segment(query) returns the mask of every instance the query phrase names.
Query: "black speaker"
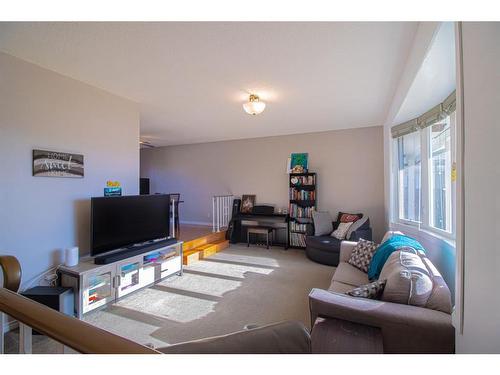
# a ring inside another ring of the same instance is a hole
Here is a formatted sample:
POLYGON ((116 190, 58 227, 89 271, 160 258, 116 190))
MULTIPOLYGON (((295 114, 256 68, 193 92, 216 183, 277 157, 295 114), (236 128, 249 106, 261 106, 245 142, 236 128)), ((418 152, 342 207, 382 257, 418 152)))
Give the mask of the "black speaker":
POLYGON ((150 193, 150 182, 149 178, 140 178, 140 195, 149 195, 150 193))
MULTIPOLYGON (((23 296, 67 315, 71 316, 75 316, 74 305, 74 297, 75 299, 73 288, 67 287, 36 286, 20 293, 23 296)), ((33 334, 39 335, 40 333, 33 329, 33 334)))
POLYGON ((235 198, 234 200, 233 198, 232 215, 231 220, 228 226, 228 230, 226 232, 226 239, 230 240, 231 243, 238 243, 239 239, 239 234, 241 230, 241 223, 238 217, 240 213, 241 199, 235 198))
POLYGON ((264 205, 257 205, 253 207, 252 213, 255 214, 270 215, 274 214, 274 206, 264 205))
POLYGON ((240 212, 241 200, 242 199, 237 198, 233 200, 232 216, 233 218, 240 212))

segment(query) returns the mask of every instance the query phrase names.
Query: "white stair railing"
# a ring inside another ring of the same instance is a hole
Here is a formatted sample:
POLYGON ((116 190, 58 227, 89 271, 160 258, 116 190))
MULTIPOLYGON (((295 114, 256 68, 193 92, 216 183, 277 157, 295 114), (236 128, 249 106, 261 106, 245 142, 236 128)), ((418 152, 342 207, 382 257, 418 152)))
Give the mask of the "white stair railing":
POLYGON ((233 195, 221 195, 212 197, 213 213, 212 211, 213 227, 213 232, 219 232, 227 228, 231 219, 233 199, 233 195))

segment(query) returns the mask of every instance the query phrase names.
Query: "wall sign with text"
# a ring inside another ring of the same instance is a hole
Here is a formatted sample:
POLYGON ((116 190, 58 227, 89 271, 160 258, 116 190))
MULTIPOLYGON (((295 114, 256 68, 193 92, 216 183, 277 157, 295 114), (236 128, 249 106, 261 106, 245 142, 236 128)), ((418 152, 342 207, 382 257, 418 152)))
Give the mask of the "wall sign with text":
POLYGON ((84 177, 84 156, 80 154, 76 154, 42 150, 33 150, 33 176, 42 177, 59 177, 82 178, 84 177))

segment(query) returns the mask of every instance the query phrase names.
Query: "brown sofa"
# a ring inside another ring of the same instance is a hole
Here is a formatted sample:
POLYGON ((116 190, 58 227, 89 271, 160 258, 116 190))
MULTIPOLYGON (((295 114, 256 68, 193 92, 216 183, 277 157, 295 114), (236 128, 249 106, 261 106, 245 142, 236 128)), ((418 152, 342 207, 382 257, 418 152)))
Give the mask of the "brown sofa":
POLYGON ((453 353, 455 333, 451 317, 452 308, 450 291, 440 274, 423 252, 412 253, 404 250, 392 253, 381 272, 380 278, 387 281, 381 300, 351 297, 344 292, 369 282, 367 274, 347 263, 356 242, 343 241, 341 246, 340 262, 333 276, 332 282, 328 290, 313 289, 309 297, 312 326, 311 337, 313 353, 453 353))
POLYGON ((264 326, 251 328, 225 335, 181 343, 156 349, 165 354, 311 354, 311 345, 309 332, 301 322, 289 321, 264 326))

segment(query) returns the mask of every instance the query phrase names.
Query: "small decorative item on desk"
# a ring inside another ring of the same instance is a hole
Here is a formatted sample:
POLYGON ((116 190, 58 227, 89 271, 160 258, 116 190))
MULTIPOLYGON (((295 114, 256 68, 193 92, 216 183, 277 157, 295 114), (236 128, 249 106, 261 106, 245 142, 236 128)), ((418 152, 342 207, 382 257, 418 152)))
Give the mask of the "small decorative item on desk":
POLYGON ((104 196, 121 196, 122 194, 122 190, 120 184, 120 182, 116 181, 108 181, 106 186, 108 187, 104 188, 104 196))
POLYGON ((241 208, 241 212, 244 213, 252 213, 253 208, 255 204, 255 200, 256 196, 254 195, 243 195, 242 197, 241 208))

